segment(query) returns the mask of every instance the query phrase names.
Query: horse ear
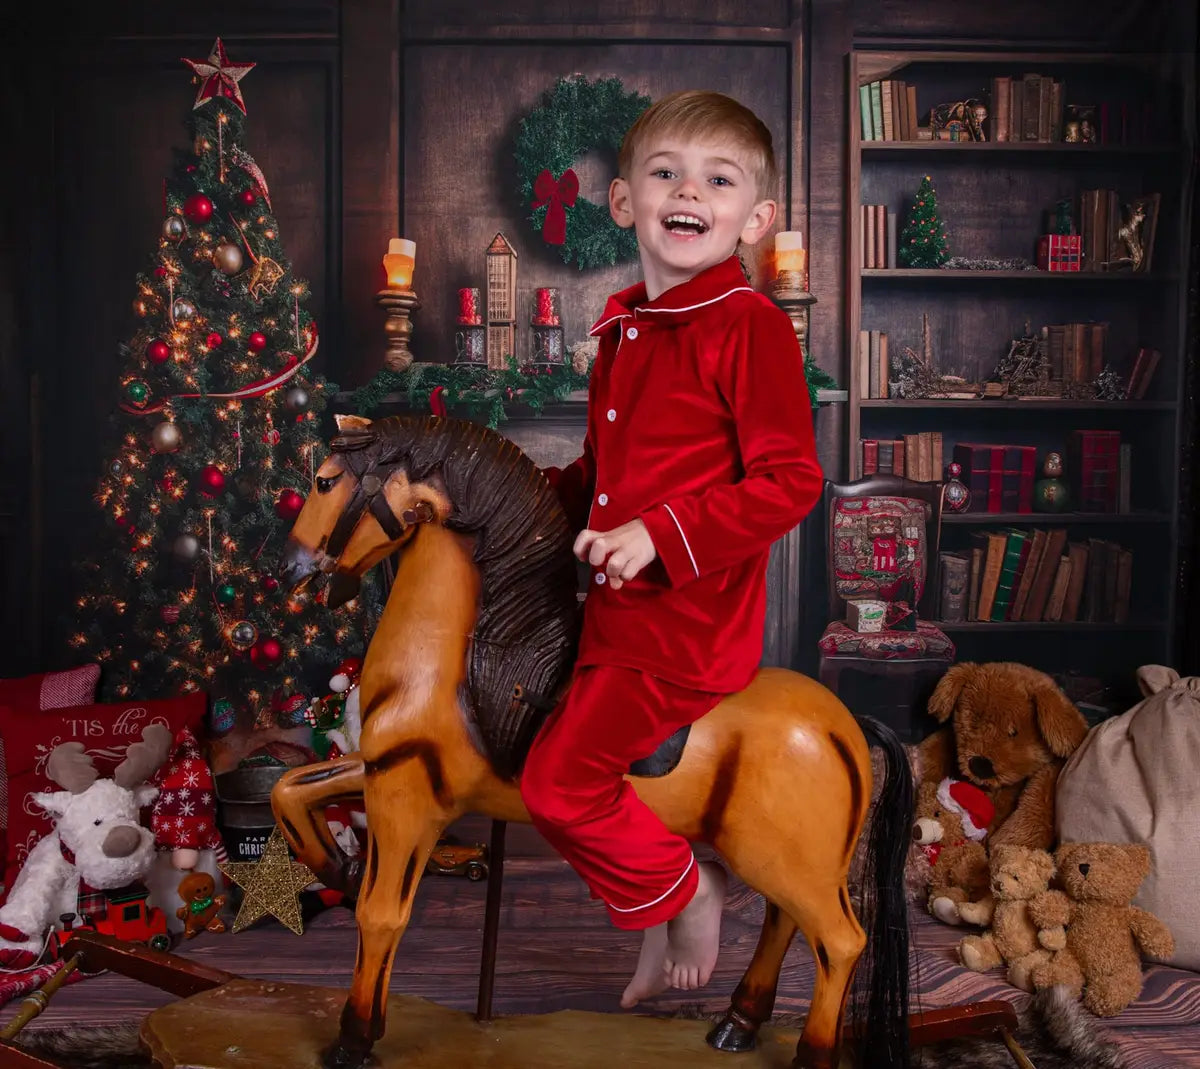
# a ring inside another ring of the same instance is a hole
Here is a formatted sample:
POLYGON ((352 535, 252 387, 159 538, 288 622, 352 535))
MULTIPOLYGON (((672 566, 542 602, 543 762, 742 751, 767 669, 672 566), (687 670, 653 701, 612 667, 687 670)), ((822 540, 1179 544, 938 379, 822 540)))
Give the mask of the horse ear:
POLYGON ((366 430, 373 424, 370 419, 356 415, 339 413, 334 415, 335 422, 339 433, 343 433, 366 430))

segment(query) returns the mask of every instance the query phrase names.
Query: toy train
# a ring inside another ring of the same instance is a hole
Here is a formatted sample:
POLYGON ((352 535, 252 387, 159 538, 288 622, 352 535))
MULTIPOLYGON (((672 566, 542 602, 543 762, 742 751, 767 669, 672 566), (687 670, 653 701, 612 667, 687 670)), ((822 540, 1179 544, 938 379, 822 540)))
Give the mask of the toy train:
POLYGON ((136 886, 107 893, 107 905, 103 915, 96 918, 85 916, 80 923, 75 923, 75 914, 63 914, 63 931, 55 930, 51 935, 49 953, 52 960, 61 957, 62 946, 78 931, 91 930, 130 942, 143 943, 153 950, 166 951, 171 945, 166 916, 161 909, 147 905, 148 890, 144 887, 136 886))

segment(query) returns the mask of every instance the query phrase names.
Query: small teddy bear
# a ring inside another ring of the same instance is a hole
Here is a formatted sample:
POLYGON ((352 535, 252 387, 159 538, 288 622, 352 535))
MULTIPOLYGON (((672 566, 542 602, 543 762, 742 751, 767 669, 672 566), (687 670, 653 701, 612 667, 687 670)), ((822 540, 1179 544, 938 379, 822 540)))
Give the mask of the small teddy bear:
POLYGON ((196 871, 187 874, 178 886, 178 894, 185 904, 176 911, 176 916, 184 922, 184 938, 191 938, 205 930, 220 933, 225 931, 226 927, 219 915, 220 911, 226 900, 226 895, 214 895, 215 885, 213 877, 208 873, 196 871))
POLYGON ((1055 871, 1054 858, 1045 851, 1016 846, 998 846, 993 849, 991 861, 991 890, 996 902, 991 928, 982 934, 964 937, 958 945, 959 958, 965 966, 980 973, 1007 962, 1009 983, 1026 991, 1034 990, 1031 975, 1035 967, 1050 960, 1050 952, 1066 947, 1066 933, 1059 922, 1040 929, 1031 916, 1029 908, 1032 900, 1046 892, 1055 871))
POLYGON ((990 879, 988 856, 982 842, 994 813, 991 801, 981 789, 963 781, 946 778, 939 783, 925 782, 919 787, 913 835, 914 842, 921 848, 930 866, 927 902, 930 913, 945 923, 955 925, 967 923, 985 926, 991 921, 993 902, 989 891, 990 879))
POLYGON ((1067 924, 1066 946, 1047 961, 1037 964, 1031 974, 1036 989, 1064 984, 1078 996, 1082 990, 1084 1006, 1096 1016, 1116 1016, 1140 995, 1143 983, 1141 957, 1165 959, 1174 954, 1174 941, 1166 925, 1152 914, 1130 904, 1151 867, 1149 848, 1138 844, 1074 843, 1062 845, 1056 853, 1058 879, 1065 892, 1049 892, 1030 910, 1045 923, 1067 924))

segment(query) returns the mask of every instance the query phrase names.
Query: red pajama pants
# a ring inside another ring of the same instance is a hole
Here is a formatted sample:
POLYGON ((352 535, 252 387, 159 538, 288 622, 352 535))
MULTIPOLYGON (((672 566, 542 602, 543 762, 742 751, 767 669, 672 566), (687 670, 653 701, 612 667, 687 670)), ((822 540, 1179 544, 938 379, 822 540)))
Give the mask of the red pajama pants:
POLYGON ((607 908, 616 927, 642 929, 669 921, 687 905, 696 891, 698 876, 694 855, 687 840, 669 831, 623 778, 633 761, 649 756, 673 732, 707 714, 725 696, 676 686, 642 671, 620 667, 590 666, 577 669, 568 692, 533 741, 521 779, 522 797, 538 830, 565 858, 607 908))

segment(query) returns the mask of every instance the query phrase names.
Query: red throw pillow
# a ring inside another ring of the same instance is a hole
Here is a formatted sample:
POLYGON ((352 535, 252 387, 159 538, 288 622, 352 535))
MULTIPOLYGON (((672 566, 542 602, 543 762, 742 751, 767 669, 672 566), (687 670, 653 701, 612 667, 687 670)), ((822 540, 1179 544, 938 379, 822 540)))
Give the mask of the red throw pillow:
MULTIPOLYGON (((32 675, 20 678, 0 679, 0 705, 19 710, 46 710, 93 704, 95 700, 95 694, 100 674, 100 666, 95 663, 68 670, 32 675)), ((8 809, 8 791, 3 738, 0 736, 0 853, 3 852, 8 809)))
POLYGON ((4 738, 9 790, 8 838, 4 862, 4 886, 10 889, 31 848, 53 828, 53 821, 28 798, 31 794, 62 789, 46 777, 44 767, 54 746, 71 741, 81 742, 101 776, 110 776, 123 759, 129 743, 141 741, 143 728, 153 723, 165 724, 174 739, 184 727, 197 732, 206 711, 207 699, 203 691, 180 697, 155 701, 133 701, 76 707, 60 712, 29 716, 26 710, 0 707, 0 733, 4 738))

